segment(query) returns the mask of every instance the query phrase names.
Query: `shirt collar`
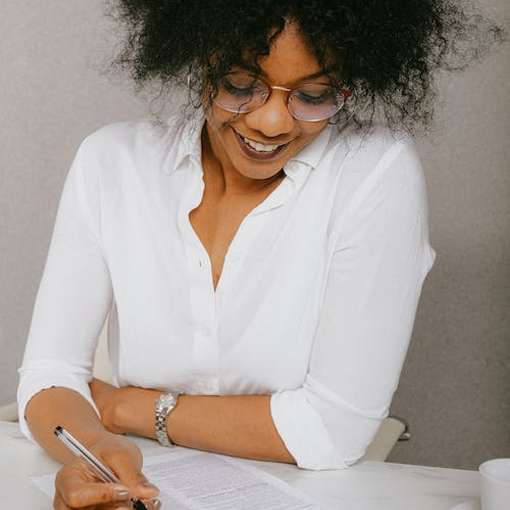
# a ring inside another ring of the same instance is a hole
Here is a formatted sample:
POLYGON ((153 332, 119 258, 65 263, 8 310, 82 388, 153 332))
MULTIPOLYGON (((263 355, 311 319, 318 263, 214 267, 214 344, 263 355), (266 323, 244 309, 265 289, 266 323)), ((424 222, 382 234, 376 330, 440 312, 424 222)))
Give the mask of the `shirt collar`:
POLYGON ((165 175, 170 175, 180 168, 183 162, 188 159, 200 164, 202 148, 201 137, 202 130, 205 120, 205 114, 201 108, 190 114, 178 114, 168 120, 168 129, 163 141, 163 148, 162 171, 165 175))
MULTIPOLYGON (((290 162, 285 166, 289 166, 289 163, 293 162, 297 162, 303 164, 312 169, 316 168, 320 161, 325 151, 331 135, 331 127, 329 126, 322 130, 318 136, 307 145, 297 154, 288 161, 290 162)), ((292 168, 294 165, 290 165, 292 168)))
MULTIPOLYGON (((169 175, 179 169, 184 160, 188 159, 200 163, 202 150, 201 135, 205 120, 205 114, 201 108, 194 113, 186 117, 179 122, 175 118, 169 119, 169 127, 164 138, 164 154, 162 164, 162 170, 164 174, 169 175)), ((285 172, 289 176, 304 166, 308 169, 313 169, 318 165, 324 153, 331 135, 331 126, 327 126, 320 134, 285 164, 285 172)))

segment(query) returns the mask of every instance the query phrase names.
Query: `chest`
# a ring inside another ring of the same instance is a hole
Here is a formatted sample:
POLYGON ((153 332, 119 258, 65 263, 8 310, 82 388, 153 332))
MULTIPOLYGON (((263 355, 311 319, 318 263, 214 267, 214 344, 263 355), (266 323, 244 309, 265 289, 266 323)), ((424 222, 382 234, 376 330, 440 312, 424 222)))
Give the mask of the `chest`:
POLYGON ((257 193, 229 194, 219 195, 206 186, 201 203, 189 213, 190 223, 208 254, 211 262, 213 283, 215 290, 221 275, 226 255, 231 244, 243 221, 250 212, 267 198, 270 193, 274 190, 278 183, 276 183, 257 193))
POLYGON ((324 200, 314 198, 302 203, 289 179, 269 193, 228 199, 209 193, 200 175, 177 175, 167 188, 158 187, 153 200, 129 199, 125 193, 103 220, 103 230, 111 239, 106 248, 119 315, 120 345, 130 345, 129 351, 119 347, 119 375, 125 383, 155 387, 177 387, 180 383, 191 392, 210 391, 197 386, 199 382, 224 392, 241 391, 246 393, 269 392, 299 386, 306 371, 310 343, 315 330, 324 276, 327 272, 324 241, 327 210, 324 200), (142 358, 152 367, 160 364, 160 369, 136 370, 142 358), (132 381, 132 374, 149 379, 132 381), (181 184, 177 177, 187 177, 181 184))

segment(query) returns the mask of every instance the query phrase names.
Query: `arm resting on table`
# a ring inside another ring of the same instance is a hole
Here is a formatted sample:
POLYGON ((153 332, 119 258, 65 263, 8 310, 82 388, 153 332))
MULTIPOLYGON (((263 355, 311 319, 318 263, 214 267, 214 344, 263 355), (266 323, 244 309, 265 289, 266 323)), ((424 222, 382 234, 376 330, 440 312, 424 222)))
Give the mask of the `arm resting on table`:
MULTIPOLYGON (((226 396, 181 395, 175 408, 170 414, 168 420, 168 434, 172 441, 182 446, 251 459, 295 463, 294 459, 286 448, 275 427, 271 416, 270 405, 270 397, 265 395, 226 396)), ((133 433, 155 439, 155 402, 161 391, 129 387, 117 389, 100 381, 95 380, 91 383, 92 393, 100 409, 103 421, 109 430, 120 433, 133 433)))

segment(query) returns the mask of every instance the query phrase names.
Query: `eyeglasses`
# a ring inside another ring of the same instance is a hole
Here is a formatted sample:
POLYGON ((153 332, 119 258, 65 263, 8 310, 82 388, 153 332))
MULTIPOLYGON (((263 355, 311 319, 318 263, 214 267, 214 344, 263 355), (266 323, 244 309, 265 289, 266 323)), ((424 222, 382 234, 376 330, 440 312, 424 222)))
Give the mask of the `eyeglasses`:
POLYGON ((259 77, 247 73, 235 72, 224 76, 220 79, 217 94, 213 101, 223 109, 230 112, 241 114, 249 113, 261 107, 269 98, 274 90, 286 91, 286 101, 288 110, 294 118, 301 121, 314 122, 328 119, 337 113, 344 106, 345 102, 350 96, 351 92, 329 84, 315 83, 304 84, 293 89, 278 86, 270 85, 259 77))

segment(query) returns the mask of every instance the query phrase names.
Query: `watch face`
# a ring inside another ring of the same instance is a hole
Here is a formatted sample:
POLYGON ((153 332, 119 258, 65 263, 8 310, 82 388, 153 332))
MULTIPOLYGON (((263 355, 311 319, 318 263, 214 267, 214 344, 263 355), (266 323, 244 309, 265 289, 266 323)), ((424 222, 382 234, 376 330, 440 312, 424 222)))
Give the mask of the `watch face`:
POLYGON ((168 393, 161 395, 158 399, 158 405, 162 408, 167 408, 175 406, 176 402, 174 395, 170 393, 168 393))

